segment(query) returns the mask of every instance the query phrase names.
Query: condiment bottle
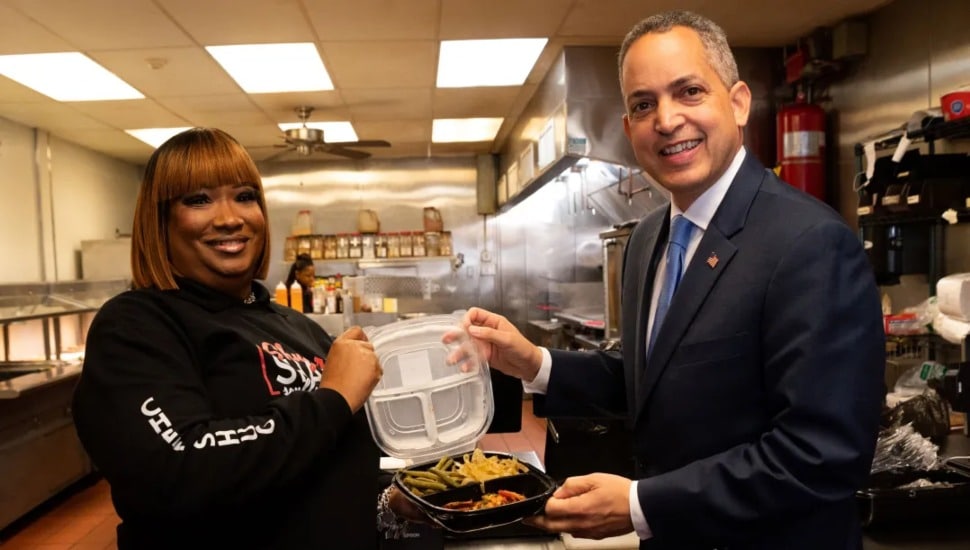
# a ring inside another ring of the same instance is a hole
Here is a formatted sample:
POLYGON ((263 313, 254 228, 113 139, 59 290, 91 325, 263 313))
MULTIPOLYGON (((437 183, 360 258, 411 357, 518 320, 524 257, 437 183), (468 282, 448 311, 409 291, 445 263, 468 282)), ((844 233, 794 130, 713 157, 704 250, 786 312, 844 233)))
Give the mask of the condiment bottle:
POLYGON ((289 289, 290 302, 289 303, 290 307, 300 312, 303 312, 303 295, 301 286, 298 282, 294 282, 289 289))
POLYGON ((285 306, 289 306, 288 293, 287 288, 281 280, 275 288, 275 301, 279 304, 285 306))

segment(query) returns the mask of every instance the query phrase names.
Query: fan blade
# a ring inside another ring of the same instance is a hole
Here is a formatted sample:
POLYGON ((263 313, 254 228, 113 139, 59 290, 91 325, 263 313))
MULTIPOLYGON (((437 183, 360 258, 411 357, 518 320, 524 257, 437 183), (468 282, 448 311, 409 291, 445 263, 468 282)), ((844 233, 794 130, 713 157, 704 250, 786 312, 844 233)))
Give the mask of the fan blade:
POLYGON ((368 158, 372 155, 367 152, 348 149, 336 144, 326 144, 317 147, 316 150, 327 153, 341 156, 353 159, 364 159, 368 158))
POLYGON ((362 141, 350 142, 339 142, 336 144, 340 146, 361 147, 389 147, 392 145, 390 143, 384 140, 360 140, 362 141))

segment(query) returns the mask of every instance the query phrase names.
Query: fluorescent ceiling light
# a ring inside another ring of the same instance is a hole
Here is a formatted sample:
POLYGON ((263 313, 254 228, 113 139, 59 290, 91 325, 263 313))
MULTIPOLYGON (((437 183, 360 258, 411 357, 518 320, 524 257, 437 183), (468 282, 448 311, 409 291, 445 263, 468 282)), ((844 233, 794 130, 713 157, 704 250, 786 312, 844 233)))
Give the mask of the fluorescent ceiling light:
POLYGON ((157 148, 170 138, 175 135, 190 128, 191 127, 174 127, 172 128, 156 128, 134 129, 126 129, 125 132, 151 146, 157 148))
POLYGON ((546 38, 532 39, 458 40, 441 42, 437 78, 437 86, 443 88, 452 87, 503 86, 519 85, 523 84, 547 42, 546 38))
POLYGON ((91 101, 140 99, 145 98, 140 92, 88 57, 78 52, 49 53, 0 56, 0 74, 53 99, 59 101, 91 101))
POLYGON ((500 118, 469 118, 465 119, 433 119, 432 142, 437 143, 472 142, 480 142, 493 140, 504 119, 500 118))
MULTIPOLYGON (((318 129, 324 131, 324 138, 327 143, 348 142, 358 141, 358 137, 351 123, 346 121, 333 121, 329 122, 307 122, 306 127, 318 129)), ((303 123, 283 123, 278 125, 282 131, 303 127, 303 123)))
POLYGON ((313 43, 284 43, 282 44, 261 44, 214 46, 206 46, 207 51, 240 86, 246 93, 265 93, 333 90, 333 84, 313 43))

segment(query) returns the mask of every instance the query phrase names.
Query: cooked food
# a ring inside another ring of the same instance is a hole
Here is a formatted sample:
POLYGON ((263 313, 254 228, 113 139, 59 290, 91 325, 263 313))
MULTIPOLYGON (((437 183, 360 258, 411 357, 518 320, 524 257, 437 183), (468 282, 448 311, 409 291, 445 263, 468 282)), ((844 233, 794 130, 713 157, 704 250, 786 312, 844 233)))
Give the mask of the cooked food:
POLYGON ((482 450, 476 448, 472 453, 463 455, 458 461, 448 457, 443 457, 437 463, 426 470, 404 470, 400 472, 404 484, 415 496, 422 496, 452 488, 456 488, 474 483, 482 483, 487 480, 529 472, 528 467, 513 457, 486 456, 482 450))
POLYGON ((443 507, 448 509, 455 510, 469 511, 492 508, 525 500, 525 496, 517 492, 505 490, 499 490, 494 493, 484 493, 481 498, 477 500, 456 501, 447 503, 443 507))

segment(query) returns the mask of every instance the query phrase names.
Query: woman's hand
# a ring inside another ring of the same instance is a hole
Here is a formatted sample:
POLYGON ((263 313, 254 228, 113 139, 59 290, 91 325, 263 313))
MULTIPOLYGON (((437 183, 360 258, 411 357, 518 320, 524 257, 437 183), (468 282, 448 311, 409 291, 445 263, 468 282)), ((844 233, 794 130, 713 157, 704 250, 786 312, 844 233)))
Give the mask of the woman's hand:
POLYGON ((391 487, 388 497, 389 507, 398 518, 413 522, 428 523, 428 517, 420 508, 400 492, 397 487, 391 487))
POLYGON ((353 412, 357 412, 363 405, 382 376, 382 370, 372 344, 368 340, 360 326, 352 326, 333 342, 329 351, 320 384, 321 388, 333 389, 343 396, 353 412))

